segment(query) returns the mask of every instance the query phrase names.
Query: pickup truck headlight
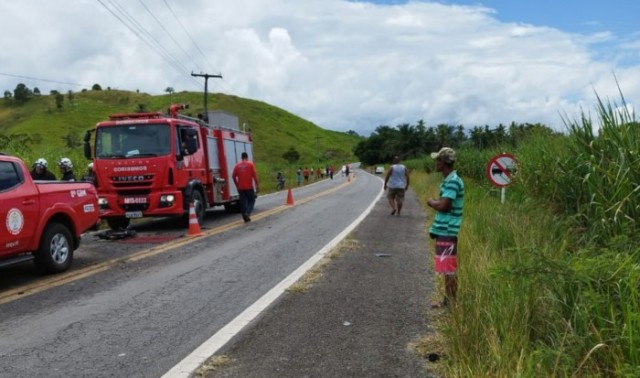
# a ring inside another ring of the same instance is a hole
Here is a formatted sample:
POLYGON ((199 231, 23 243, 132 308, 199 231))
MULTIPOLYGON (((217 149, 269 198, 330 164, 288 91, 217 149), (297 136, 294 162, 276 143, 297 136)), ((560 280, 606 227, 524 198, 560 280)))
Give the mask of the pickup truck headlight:
POLYGON ((100 197, 99 199, 98 197, 98 204, 100 209, 109 209, 109 201, 105 198, 100 197))

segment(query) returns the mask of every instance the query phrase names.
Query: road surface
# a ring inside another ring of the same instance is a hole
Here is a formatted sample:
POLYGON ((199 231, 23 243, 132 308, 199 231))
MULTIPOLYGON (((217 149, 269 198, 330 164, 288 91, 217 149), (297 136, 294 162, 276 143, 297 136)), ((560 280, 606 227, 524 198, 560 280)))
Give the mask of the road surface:
POLYGON ((356 177, 350 180, 340 177, 293 190, 295 206, 285 206, 287 191, 259 197, 252 222, 244 224, 239 215, 212 211, 202 226, 204 236, 192 238, 183 236, 185 230, 175 229, 173 221, 139 227, 140 244, 133 240, 107 241, 90 236, 84 238, 71 271, 63 275, 39 277, 29 264, 1 271, 0 288, 0 367, 0 377, 71 377, 75 376, 160 377, 314 255, 359 217, 379 197, 382 184, 379 178, 356 170, 356 177))

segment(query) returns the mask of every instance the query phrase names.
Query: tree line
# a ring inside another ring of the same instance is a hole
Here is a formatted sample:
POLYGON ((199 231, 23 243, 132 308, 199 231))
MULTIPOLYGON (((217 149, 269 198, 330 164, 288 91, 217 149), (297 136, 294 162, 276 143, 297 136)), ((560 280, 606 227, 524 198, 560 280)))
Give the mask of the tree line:
MULTIPOLYGON (((38 86, 31 89, 23 83, 19 83, 13 91, 5 90, 4 93, 4 101, 5 105, 23 105, 34 97, 42 95, 38 86)), ((51 90, 49 94, 55 98, 57 108, 61 109, 63 105, 64 95, 56 90, 51 90)), ((74 99, 74 92, 70 90, 66 93, 70 102, 74 99)), ((97 83, 92 86, 91 90, 97 91, 102 90, 101 86, 97 83)), ((81 91, 86 91, 86 88, 81 91)))
POLYGON ((508 126, 501 124, 494 128, 487 126, 476 126, 468 130, 462 125, 456 125, 440 124, 436 126, 427 127, 422 119, 414 125, 406 123, 392 127, 385 125, 380 126, 367 138, 360 141, 354 149, 354 153, 364 165, 372 165, 391 161, 393 156, 397 155, 404 160, 422 157, 445 146, 455 148, 468 147, 480 150, 488 149, 500 146, 508 146, 517 147, 532 134, 543 134, 548 135, 559 134, 543 124, 537 123, 533 124, 529 123, 519 124, 513 122, 508 126))

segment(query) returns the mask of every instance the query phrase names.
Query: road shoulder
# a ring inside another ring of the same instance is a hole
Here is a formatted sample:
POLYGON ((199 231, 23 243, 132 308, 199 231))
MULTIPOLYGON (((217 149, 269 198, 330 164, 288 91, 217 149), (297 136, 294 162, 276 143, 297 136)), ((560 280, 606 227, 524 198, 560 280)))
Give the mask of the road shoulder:
POLYGON ((225 363, 203 373, 207 377, 323 377, 327 376, 362 377, 429 377, 424 360, 415 355, 409 346, 428 331, 428 303, 434 288, 433 274, 428 262, 425 212, 412 191, 408 191, 401 216, 391 216, 389 204, 383 195, 368 217, 361 223, 341 246, 340 251, 326 263, 322 270, 322 276, 304 292, 288 291, 258 319, 217 353, 213 360, 223 355, 225 363))

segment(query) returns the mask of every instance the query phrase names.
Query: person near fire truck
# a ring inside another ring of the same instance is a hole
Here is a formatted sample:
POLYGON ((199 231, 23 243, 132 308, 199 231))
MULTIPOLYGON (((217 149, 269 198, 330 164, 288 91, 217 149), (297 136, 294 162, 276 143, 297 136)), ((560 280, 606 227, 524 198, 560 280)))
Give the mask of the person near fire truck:
POLYGON ((59 160, 58 165, 60 169, 60 171, 62 175, 61 180, 64 181, 76 181, 76 178, 73 172, 73 166, 72 162, 69 158, 65 157, 64 157, 59 160))
POLYGON ((32 170, 30 173, 33 180, 44 180, 55 181, 56 179, 54 174, 48 170, 48 164, 46 159, 42 158, 38 158, 35 162, 32 170))
POLYGON ((248 160, 248 154, 244 151, 241 155, 241 161, 235 165, 232 175, 232 178, 238 190, 239 194, 240 207, 242 216, 245 223, 251 221, 250 215, 253 211, 255 202, 259 189, 259 185, 255 166, 252 162, 248 160))

